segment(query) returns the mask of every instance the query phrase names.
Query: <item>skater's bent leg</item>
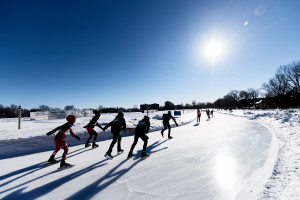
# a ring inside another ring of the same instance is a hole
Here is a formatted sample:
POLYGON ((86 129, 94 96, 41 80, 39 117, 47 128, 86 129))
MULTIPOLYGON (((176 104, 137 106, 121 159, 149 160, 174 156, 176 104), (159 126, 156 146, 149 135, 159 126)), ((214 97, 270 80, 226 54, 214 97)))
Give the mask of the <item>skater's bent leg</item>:
POLYGON ((94 138, 93 142, 95 143, 97 139, 98 135, 99 134, 95 131, 93 131, 94 138))
POLYGON ((62 158, 62 160, 66 160, 66 156, 67 156, 69 149, 67 144, 65 144, 62 148, 64 151, 62 158))
POLYGON ((118 150, 121 150, 121 140, 122 138, 120 134, 118 134, 118 150))
POLYGON ((52 155, 55 156, 59 150, 60 150, 63 145, 64 147, 64 145, 63 141, 59 140, 55 140, 56 146, 55 150, 53 151, 52 155))
POLYGON ((148 139, 148 136, 144 134, 145 135, 141 136, 141 138, 144 142, 143 149, 144 153, 146 151, 148 139))
POLYGON ((118 139, 118 135, 114 133, 113 134, 113 140, 110 145, 109 150, 108 149, 107 154, 111 154, 113 148, 118 139))
POLYGON ((132 153, 138 141, 139 137, 138 135, 135 135, 133 144, 132 145, 130 151, 132 153))
POLYGON ((171 128, 169 123, 167 126, 169 130, 168 131, 168 137, 170 137, 171 132, 171 128))
POLYGON ((88 132, 89 134, 89 138, 87 140, 86 144, 90 144, 89 143, 93 135, 92 132, 88 132))

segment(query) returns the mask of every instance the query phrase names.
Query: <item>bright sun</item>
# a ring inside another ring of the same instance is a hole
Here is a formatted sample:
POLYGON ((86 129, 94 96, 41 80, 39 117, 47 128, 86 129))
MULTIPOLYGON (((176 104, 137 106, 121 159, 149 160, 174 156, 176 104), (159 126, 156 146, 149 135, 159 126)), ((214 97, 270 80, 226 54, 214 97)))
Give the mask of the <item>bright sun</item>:
POLYGON ((206 43, 204 51, 206 55, 206 56, 210 58, 211 59, 216 59, 221 57, 224 53, 224 45, 219 41, 215 39, 210 40, 212 41, 207 42, 207 45, 206 43))
POLYGON ((204 53, 205 57, 211 61, 211 63, 213 71, 215 70, 215 62, 223 57, 224 57, 225 51, 225 46, 222 40, 218 39, 214 37, 212 39, 207 41, 203 46, 202 52, 204 53))

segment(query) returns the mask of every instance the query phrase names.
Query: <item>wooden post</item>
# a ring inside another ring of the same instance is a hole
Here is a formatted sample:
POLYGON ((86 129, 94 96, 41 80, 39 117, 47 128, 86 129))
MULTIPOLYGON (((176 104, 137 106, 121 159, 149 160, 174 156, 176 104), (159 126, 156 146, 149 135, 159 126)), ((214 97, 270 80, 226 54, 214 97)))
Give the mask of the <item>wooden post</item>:
POLYGON ((147 117, 149 112, 148 110, 149 108, 147 105, 147 117))
POLYGON ((21 105, 19 105, 18 112, 18 129, 22 128, 21 127, 21 112, 22 108, 21 110, 21 105))

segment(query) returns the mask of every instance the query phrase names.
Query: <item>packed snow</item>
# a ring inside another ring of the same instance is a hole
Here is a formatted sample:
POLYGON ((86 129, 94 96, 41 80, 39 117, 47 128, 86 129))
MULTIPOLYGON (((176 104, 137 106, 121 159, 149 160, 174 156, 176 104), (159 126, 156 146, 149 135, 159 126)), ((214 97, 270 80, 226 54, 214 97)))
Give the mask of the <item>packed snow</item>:
MULTIPOLYGON (((17 119, 0 119, 0 163, 1 167, 0 176, 0 199, 132 199, 299 199, 300 177, 299 167, 300 163, 300 140, 299 136, 300 110, 251 110, 215 111, 213 118, 208 119, 203 110, 200 124, 196 124, 196 110, 185 110, 181 117, 175 117, 179 127, 175 127, 174 122, 170 121, 172 127, 171 134, 174 138, 170 140, 166 139, 167 129, 163 139, 160 133, 162 127, 161 112, 149 113, 151 125, 147 151, 150 155, 147 159, 140 159, 141 150, 143 143, 140 139, 134 150, 135 156, 127 160, 127 155, 133 140, 133 130, 139 120, 143 117, 144 113, 124 113, 128 129, 122 133, 122 148, 126 151, 122 154, 116 155, 116 145, 113 150, 114 160, 108 160, 103 156, 109 147, 111 140, 111 134, 108 129, 105 133, 98 128, 94 129, 99 133, 98 140, 99 147, 95 149, 83 148, 88 135, 82 127, 88 123, 91 118, 78 118, 73 128, 74 133, 80 136, 82 140, 78 141, 67 134, 66 140, 70 148, 66 161, 76 166, 62 171, 57 170, 59 164, 47 166, 45 164, 54 149, 55 144, 52 136, 45 136, 45 133, 64 123, 66 120, 32 121, 23 118, 20 131, 17 127, 17 119)), ((103 125, 111 121, 117 114, 102 114, 98 122, 103 125)), ((62 150, 57 154, 56 159, 61 160, 62 150)))

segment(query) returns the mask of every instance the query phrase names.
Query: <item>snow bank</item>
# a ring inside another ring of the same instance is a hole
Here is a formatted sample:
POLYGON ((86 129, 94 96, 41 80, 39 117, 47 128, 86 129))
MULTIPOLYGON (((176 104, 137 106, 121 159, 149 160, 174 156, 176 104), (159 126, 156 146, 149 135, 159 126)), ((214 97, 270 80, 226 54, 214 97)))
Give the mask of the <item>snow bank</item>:
POLYGON ((263 192, 259 194, 259 199, 300 199, 300 160, 300 109, 281 110, 277 109, 278 110, 233 110, 232 112, 222 111, 217 111, 221 113, 243 117, 263 123, 266 126, 275 134, 278 144, 278 150, 272 149, 273 152, 276 156, 275 164, 270 172, 269 178, 267 182, 264 186, 263 192))
MULTIPOLYGON (((52 150, 55 144, 53 141, 55 134, 48 136, 45 135, 47 132, 65 123, 65 119, 49 120, 40 120, 38 121, 27 118, 22 119, 21 125, 21 129, 18 130, 18 121, 17 117, 12 119, 0 119, 0 159, 25 155, 37 152, 52 150)), ((133 135, 133 132, 139 120, 141 120, 145 114, 140 112, 133 112, 131 113, 124 113, 127 126, 126 130, 122 132, 122 136, 124 137, 133 135)), ((73 132, 81 138, 80 144, 84 144, 89 136, 86 129, 82 128, 92 119, 89 117, 77 118, 75 125, 72 128, 73 132)), ((150 128, 150 132, 162 129, 162 122, 161 118, 162 114, 167 112, 160 111, 149 114, 151 124, 150 128)), ((193 121, 196 117, 196 110, 185 110, 185 113, 180 117, 176 117, 176 120, 179 126, 193 121)), ((116 113, 110 113, 108 114, 102 114, 98 122, 103 126, 104 126, 115 118, 116 113)), ((104 132, 97 127, 94 129, 99 133, 98 140, 99 141, 107 140, 112 138, 112 134, 110 133, 110 129, 104 132)), ((71 146, 78 145, 78 141, 74 139, 67 133, 67 137, 68 145, 71 146)), ((170 123, 173 128, 175 125, 171 119, 170 123)))

